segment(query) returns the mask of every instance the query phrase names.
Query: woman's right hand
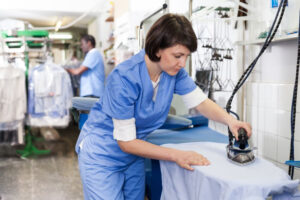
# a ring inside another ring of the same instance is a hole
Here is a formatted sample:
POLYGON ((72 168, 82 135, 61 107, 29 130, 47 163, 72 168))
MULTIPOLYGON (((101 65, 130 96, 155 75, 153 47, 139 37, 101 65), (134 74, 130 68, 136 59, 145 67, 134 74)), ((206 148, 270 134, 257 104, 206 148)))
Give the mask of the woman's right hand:
POLYGON ((176 156, 175 161, 179 166, 188 170, 193 170, 195 169, 190 166, 192 165, 199 165, 206 166, 210 164, 210 162, 204 156, 193 151, 183 151, 179 150, 176 156))

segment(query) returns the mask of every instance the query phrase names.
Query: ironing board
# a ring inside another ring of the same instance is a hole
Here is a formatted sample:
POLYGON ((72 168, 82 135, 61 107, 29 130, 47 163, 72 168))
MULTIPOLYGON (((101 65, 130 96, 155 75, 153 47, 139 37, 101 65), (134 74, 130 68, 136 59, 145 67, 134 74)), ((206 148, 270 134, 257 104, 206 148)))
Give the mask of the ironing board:
MULTIPOLYGON (((193 142, 197 142, 206 141, 218 143, 227 144, 228 142, 228 137, 220 133, 213 130, 208 127, 208 120, 202 116, 195 117, 185 116, 192 120, 195 125, 193 128, 189 128, 173 130, 163 129, 159 129, 148 135, 147 140, 149 142, 157 145, 170 144, 177 144, 193 142)), ((150 160, 146 159, 146 169, 145 167, 146 175, 146 188, 152 200, 160 200, 162 191, 162 184, 161 175, 160 164, 158 160, 150 160)))
POLYGON ((165 200, 169 199, 176 200, 184 199, 195 200, 213 200, 217 199, 228 200, 263 200, 271 196, 273 200, 278 199, 284 200, 296 198, 295 196, 298 189, 299 180, 291 180, 287 173, 270 162, 261 158, 257 157, 255 162, 246 166, 239 166, 228 161, 226 154, 226 144, 207 142, 192 142, 194 143, 168 144, 162 146, 184 150, 190 150, 198 152, 206 156, 212 163, 208 166, 193 166, 195 171, 189 171, 179 167, 176 163, 167 161, 160 161, 160 165, 162 174, 162 182, 163 188, 161 200, 165 200))
MULTIPOLYGON (((209 128, 208 125, 208 119, 201 115, 188 115, 180 116, 168 115, 167 119, 161 128, 148 135, 147 141, 157 145, 162 145, 168 143, 176 144, 181 143, 195 142, 204 141, 209 141, 219 143, 228 143, 228 137, 209 128)), ((160 165, 158 160, 154 160, 146 159, 145 169, 146 175, 146 187, 148 194, 151 198, 151 200, 159 200, 161 195, 162 188, 161 179, 160 165)), ((81 129, 88 117, 89 111, 98 99, 95 98, 77 97, 72 98, 73 108, 76 109, 79 116, 79 128, 81 129)))

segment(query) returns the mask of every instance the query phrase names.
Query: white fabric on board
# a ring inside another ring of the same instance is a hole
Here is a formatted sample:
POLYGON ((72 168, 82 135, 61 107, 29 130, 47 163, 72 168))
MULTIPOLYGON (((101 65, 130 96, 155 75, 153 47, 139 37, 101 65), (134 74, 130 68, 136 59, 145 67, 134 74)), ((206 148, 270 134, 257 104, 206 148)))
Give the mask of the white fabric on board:
POLYGON ((273 200, 280 196, 280 200, 291 199, 297 199, 292 197, 297 190, 299 184, 299 180, 291 180, 287 173, 270 162, 262 158, 256 158, 255 162, 246 166, 241 166, 234 164, 227 159, 226 150, 226 144, 207 142, 194 142, 196 143, 167 144, 162 146, 184 150, 191 150, 199 153, 205 156, 212 163, 208 166, 192 166, 196 169, 193 171, 189 171, 178 166, 176 163, 167 161, 160 161, 160 165, 162 177, 162 188, 163 186, 161 200, 217 200, 264 200, 269 196, 273 196, 273 200))

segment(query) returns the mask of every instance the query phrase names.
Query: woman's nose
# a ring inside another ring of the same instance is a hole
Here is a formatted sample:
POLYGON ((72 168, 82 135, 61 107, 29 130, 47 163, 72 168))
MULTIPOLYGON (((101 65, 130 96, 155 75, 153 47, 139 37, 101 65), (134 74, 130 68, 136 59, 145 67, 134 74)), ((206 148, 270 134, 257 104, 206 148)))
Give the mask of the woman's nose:
POLYGON ((188 60, 186 58, 182 58, 181 60, 180 58, 179 66, 182 68, 184 68, 186 64, 186 60, 188 60))

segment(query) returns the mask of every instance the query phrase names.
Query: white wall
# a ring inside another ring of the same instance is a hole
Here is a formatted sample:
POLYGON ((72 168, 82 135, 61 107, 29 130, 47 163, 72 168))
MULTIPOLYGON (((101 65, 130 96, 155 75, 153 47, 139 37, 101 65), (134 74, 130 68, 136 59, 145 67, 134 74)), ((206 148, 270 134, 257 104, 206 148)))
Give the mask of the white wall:
MULTIPOLYGON (((252 141, 253 145, 258 147, 258 154, 271 161, 286 171, 289 167, 283 163, 289 159, 290 143, 291 132, 290 125, 290 116, 292 99, 293 85, 295 78, 297 47, 297 39, 293 40, 273 43, 261 58, 251 76, 252 76, 247 84, 245 96, 246 100, 245 104, 246 120, 252 124, 253 130, 253 134, 252 141)), ((298 20, 298 13, 300 6, 300 2, 295 0, 290 0, 286 13, 283 19, 283 24, 281 30, 293 29, 297 28, 298 20)), ((300 160, 300 126, 299 99, 298 101, 298 109, 296 117, 295 146, 295 160, 300 160)), ((269 3, 255 0, 256 6, 261 6, 266 11, 261 13, 263 18, 268 17, 270 22, 274 15, 276 9, 271 9, 269 3)), ((261 46, 246 46, 245 56, 247 58, 245 67, 249 65, 257 54, 261 46)), ((246 37, 255 39, 262 28, 254 28, 259 26, 254 22, 249 24, 251 25, 246 37)), ((294 178, 300 179, 300 170, 296 168, 294 178)))
POLYGON ((109 47, 110 43, 108 40, 110 35, 113 31, 113 24, 110 22, 108 22, 104 21, 108 18, 109 14, 105 13, 102 13, 94 20, 88 25, 88 34, 90 34, 94 36, 96 40, 96 48, 97 48, 102 51, 107 48, 109 47))

